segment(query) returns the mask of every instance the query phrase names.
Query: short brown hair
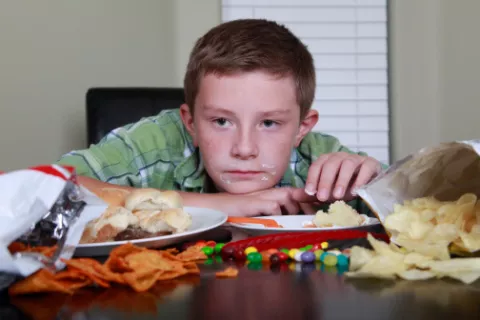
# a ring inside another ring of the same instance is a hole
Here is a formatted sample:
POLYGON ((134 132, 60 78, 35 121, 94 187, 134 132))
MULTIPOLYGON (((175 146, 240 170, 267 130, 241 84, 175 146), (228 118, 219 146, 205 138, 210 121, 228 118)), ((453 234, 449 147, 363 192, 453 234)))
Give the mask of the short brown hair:
POLYGON ((223 75, 260 70, 279 76, 292 76, 295 82, 297 103, 300 107, 300 114, 302 119, 311 107, 315 94, 316 81, 315 76, 315 70, 312 56, 305 45, 290 31, 286 27, 275 22, 261 19, 240 19, 221 24, 213 28, 197 41, 190 55, 184 81, 185 99, 193 113, 194 105, 201 79, 208 74, 215 73, 223 75))

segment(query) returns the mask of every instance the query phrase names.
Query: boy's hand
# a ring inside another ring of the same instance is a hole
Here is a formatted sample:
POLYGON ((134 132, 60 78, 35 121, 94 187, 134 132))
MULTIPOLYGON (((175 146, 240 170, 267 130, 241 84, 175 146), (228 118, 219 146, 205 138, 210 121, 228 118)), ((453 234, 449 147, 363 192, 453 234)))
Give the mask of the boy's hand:
POLYGON ((311 195, 315 195, 320 202, 333 201, 339 199, 350 200, 354 198, 353 190, 371 181, 381 170, 380 162, 370 157, 363 156, 341 152, 321 155, 310 167, 307 178, 305 192, 311 195))
POLYGON ((213 195, 219 197, 216 202, 215 207, 231 216, 253 216, 268 215, 297 214, 301 211, 307 214, 314 214, 316 211, 310 203, 317 199, 313 196, 308 196, 302 188, 275 188, 242 195, 222 194, 213 195))

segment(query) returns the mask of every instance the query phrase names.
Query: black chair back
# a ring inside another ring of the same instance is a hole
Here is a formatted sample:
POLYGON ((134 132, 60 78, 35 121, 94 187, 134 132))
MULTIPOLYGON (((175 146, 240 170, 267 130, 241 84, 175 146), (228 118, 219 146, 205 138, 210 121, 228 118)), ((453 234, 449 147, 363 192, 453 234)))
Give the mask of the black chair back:
POLYGON ((104 88, 98 87, 89 89, 86 95, 87 135, 87 141, 88 145, 97 143, 107 134, 112 130, 127 124, 135 122, 144 117, 152 116, 158 114, 161 110, 179 108, 184 101, 184 93, 183 88, 104 88))

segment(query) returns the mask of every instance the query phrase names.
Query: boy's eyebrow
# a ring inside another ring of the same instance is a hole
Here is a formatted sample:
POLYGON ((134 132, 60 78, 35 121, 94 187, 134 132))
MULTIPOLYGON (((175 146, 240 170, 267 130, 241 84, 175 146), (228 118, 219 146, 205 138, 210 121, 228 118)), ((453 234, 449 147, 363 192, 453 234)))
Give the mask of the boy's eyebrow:
POLYGON ((266 112, 262 112, 262 116, 270 116, 283 115, 287 115, 291 113, 291 109, 284 109, 280 110, 275 110, 266 112))
POLYGON ((233 112, 227 109, 221 107, 209 105, 204 105, 203 107, 205 111, 220 112, 231 115, 235 114, 233 112))
MULTIPOLYGON (((260 112, 261 116, 264 117, 275 116, 284 115, 288 115, 291 113, 291 109, 281 109, 279 110, 275 110, 263 112, 260 112)), ((203 108, 206 111, 215 112, 219 112, 231 115, 235 115, 233 114, 235 113, 229 110, 218 106, 208 105, 204 105, 203 108)))

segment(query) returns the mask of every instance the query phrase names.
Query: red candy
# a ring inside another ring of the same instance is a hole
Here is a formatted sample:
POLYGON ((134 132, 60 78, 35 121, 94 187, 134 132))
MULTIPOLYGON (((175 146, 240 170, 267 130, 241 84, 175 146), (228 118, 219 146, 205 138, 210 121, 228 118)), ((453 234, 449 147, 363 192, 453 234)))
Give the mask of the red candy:
POLYGON ((233 254, 235 259, 238 260, 244 260, 246 259, 246 255, 244 251, 244 250, 239 249, 241 250, 235 250, 234 254, 233 254))
POLYGON ((288 260, 289 259, 288 255, 283 252, 279 252, 275 254, 278 256, 279 260, 279 262, 284 262, 288 260))

